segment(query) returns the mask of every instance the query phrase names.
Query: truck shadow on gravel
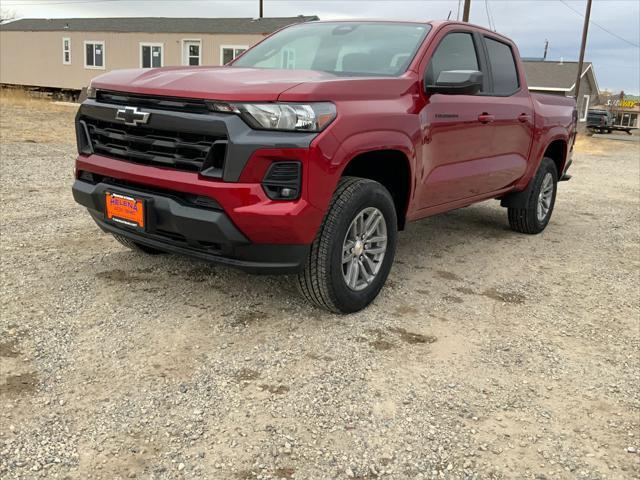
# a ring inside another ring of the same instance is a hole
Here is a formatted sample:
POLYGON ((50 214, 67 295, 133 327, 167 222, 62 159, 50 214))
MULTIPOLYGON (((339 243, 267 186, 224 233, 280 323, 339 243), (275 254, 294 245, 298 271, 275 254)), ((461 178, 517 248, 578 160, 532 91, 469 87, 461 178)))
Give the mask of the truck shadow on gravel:
MULTIPOLYGON (((293 276, 255 276, 226 266, 202 262, 195 259, 171 255, 147 256, 122 250, 112 255, 107 261, 112 268, 94 273, 95 278, 120 291, 119 285, 126 286, 127 291, 142 292, 152 297, 160 291, 168 298, 174 297, 184 302, 206 306, 202 299, 214 294, 224 296, 220 314, 227 326, 237 328, 249 327, 267 319, 274 305, 279 305, 278 309, 294 313, 301 308, 309 311, 311 320, 321 320, 331 315, 308 305, 297 292, 293 276), (246 306, 262 304, 262 308, 224 308, 226 303, 234 304, 242 297, 247 297, 246 306)), ((466 280, 457 274, 442 268, 441 258, 458 258, 460 264, 475 253, 469 251, 469 242, 480 237, 478 248, 482 248, 483 242, 490 238, 509 237, 515 234, 509 230, 503 210, 494 208, 489 204, 480 204, 422 220, 409 225, 407 231, 401 233, 397 246, 396 265, 387 282, 387 290, 398 286, 398 267, 422 271, 421 275, 441 281, 452 292, 442 297, 444 301, 453 304, 464 303, 464 299, 454 294, 454 290, 470 295, 481 295, 506 303, 520 304, 524 302, 524 297, 490 289, 483 292, 476 292, 465 285, 466 280)), ((395 313, 400 316, 415 315, 416 311, 403 311, 400 305, 395 313)), ((375 302, 370 308, 376 309, 375 302)))

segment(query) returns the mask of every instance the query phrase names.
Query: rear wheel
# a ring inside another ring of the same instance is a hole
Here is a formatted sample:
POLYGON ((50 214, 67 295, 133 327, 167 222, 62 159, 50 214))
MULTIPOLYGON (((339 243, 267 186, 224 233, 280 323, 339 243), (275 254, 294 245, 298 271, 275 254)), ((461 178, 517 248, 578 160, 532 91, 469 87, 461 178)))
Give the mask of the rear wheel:
POLYGON ((117 234, 113 234, 113 237, 120 243, 126 247, 134 251, 152 255, 155 255, 164 253, 163 251, 156 249, 152 247, 141 244, 121 235, 117 234))
POLYGON ((532 180, 533 183, 530 194, 524 208, 518 207, 508 207, 508 218, 511 229, 522 233, 531 234, 536 234, 542 232, 548 224, 554 208, 557 188, 557 180, 558 174, 553 160, 545 157, 542 161, 537 173, 532 180))
POLYGON ((322 225, 312 246, 307 263, 298 275, 298 286, 304 297, 316 305, 336 313, 351 313, 363 309, 375 299, 388 277, 394 258, 397 235, 397 218, 394 203, 390 194, 380 183, 371 180, 345 176, 340 181, 322 225))

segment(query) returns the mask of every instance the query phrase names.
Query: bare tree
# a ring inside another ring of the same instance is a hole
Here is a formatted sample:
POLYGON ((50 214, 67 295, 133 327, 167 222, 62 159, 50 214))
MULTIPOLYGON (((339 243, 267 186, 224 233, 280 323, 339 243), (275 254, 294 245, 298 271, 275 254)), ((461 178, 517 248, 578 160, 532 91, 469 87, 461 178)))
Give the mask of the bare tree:
POLYGON ((8 9, 2 8, 0 10, 0 24, 12 20, 16 18, 16 15, 14 11, 8 9))

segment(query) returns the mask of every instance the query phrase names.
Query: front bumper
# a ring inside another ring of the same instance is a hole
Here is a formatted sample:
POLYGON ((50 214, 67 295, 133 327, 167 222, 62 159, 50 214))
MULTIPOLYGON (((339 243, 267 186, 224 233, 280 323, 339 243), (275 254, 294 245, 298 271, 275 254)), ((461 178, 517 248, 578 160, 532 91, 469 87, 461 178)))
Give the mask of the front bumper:
POLYGON ((257 244, 250 241, 234 224, 227 214, 213 201, 204 207, 170 193, 159 193, 148 188, 130 188, 117 183, 104 182, 94 183, 76 179, 72 188, 74 199, 89 210, 90 214, 103 231, 118 234, 138 242, 164 251, 186 255, 239 268, 256 273, 289 273, 298 271, 307 257, 310 246, 302 244, 257 244), (105 218, 105 195, 107 191, 145 199, 147 211, 146 228, 144 232, 122 226, 109 221, 105 218))

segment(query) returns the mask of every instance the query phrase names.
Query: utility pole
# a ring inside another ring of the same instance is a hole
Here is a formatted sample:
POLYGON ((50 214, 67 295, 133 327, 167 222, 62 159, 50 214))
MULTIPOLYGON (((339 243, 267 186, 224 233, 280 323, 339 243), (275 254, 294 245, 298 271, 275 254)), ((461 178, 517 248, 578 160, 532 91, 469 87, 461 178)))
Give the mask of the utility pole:
POLYGON ((548 39, 545 39, 545 44, 544 49, 543 60, 546 60, 547 56, 549 43, 548 39))
POLYGON ((464 0, 463 18, 462 20, 463 22, 467 22, 469 21, 469 17, 470 11, 471 0, 464 0))
POLYGON ((259 18, 263 18, 263 0, 259 0, 259 18))
MULTIPOLYGON (((581 76, 582 76, 584 58, 586 46, 586 43, 591 12, 592 0, 587 0, 586 11, 584 21, 582 37, 580 53, 578 65, 577 77, 575 87, 575 94, 576 102, 578 102, 578 97, 579 93, 581 76)), ((580 108, 578 104, 578 110, 580 108)))

